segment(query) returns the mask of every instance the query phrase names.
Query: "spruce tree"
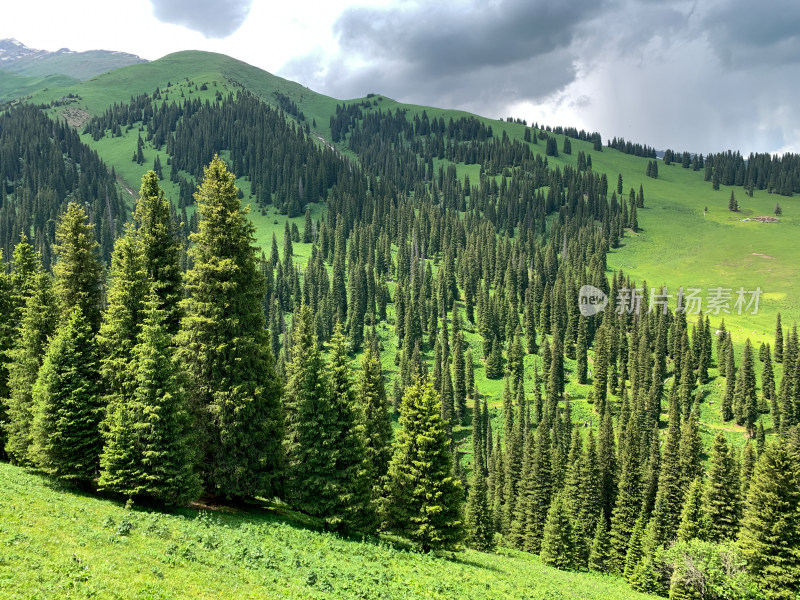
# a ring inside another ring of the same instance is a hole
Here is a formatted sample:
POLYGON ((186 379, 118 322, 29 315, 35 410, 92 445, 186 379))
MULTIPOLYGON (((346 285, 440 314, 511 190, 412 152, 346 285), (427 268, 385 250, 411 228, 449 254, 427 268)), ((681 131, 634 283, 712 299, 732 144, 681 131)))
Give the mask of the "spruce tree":
POLYGON ((465 356, 465 383, 467 396, 473 396, 475 388, 474 365, 473 355, 471 348, 467 348, 465 356))
POLYGON ((11 285, 14 298, 15 322, 22 318, 22 313, 28 298, 37 290, 37 276, 42 270, 41 256, 30 243, 24 232, 20 236, 20 241, 14 248, 12 258, 11 285))
POLYGON ((132 351, 132 388, 129 395, 109 405, 104 435, 105 446, 100 459, 101 469, 99 487, 132 496, 144 495, 171 505, 182 505, 196 498, 200 492, 200 482, 196 469, 196 449, 193 428, 179 368, 173 359, 174 350, 167 323, 168 313, 163 310, 161 300, 153 290, 146 302, 142 329, 138 343, 132 351))
POLYGON ((702 460, 701 456, 703 448, 699 428, 699 415, 694 411, 681 425, 681 440, 679 458, 679 465, 682 481, 682 489, 684 493, 688 488, 691 482, 696 477, 702 474, 702 460))
POLYGON ((617 453, 610 407, 607 406, 602 418, 598 444, 598 465, 600 477, 600 504, 604 518, 610 521, 615 503, 617 491, 617 453))
POLYGON ((486 361, 485 374, 488 379, 499 379, 503 374, 503 365, 501 345, 499 339, 495 336, 492 342, 490 351, 486 361))
POLYGON ((159 309, 163 311, 168 334, 174 335, 180 327, 181 312, 180 303, 183 296, 183 287, 180 263, 181 244, 171 213, 171 206, 159 184, 157 176, 153 171, 149 171, 143 177, 136 208, 133 215, 136 226, 136 232, 141 241, 144 258, 144 268, 154 290, 160 301, 159 309))
POLYGON ((39 269, 34 278, 34 287, 23 308, 18 338, 14 348, 9 351, 9 383, 10 393, 7 401, 7 430, 6 451, 13 462, 17 464, 31 464, 32 458, 28 453, 32 442, 32 426, 34 411, 33 390, 50 337, 56 329, 58 320, 58 312, 53 294, 51 277, 39 269))
POLYGON ((655 536, 655 522, 651 519, 649 523, 644 527, 641 538, 641 556, 629 573, 628 580, 632 589, 641 592, 664 596, 667 591, 667 582, 663 580, 663 575, 661 574, 662 566, 659 556, 661 552, 661 548, 655 536))
POLYGON ((673 396, 670 402, 669 421, 666 441, 665 441, 653 516, 655 540, 659 544, 665 544, 673 540, 676 534, 681 507, 683 505, 685 489, 683 485, 684 479, 680 469, 680 458, 681 424, 677 398, 673 396))
POLYGON ((373 501, 378 501, 391 457, 392 425, 379 355, 372 347, 368 346, 362 358, 360 375, 357 386, 357 396, 361 403, 363 416, 366 474, 367 480, 372 483, 372 493, 373 501))
POLYGON ((577 361, 576 366, 578 384, 585 385, 587 382, 588 360, 587 355, 588 344, 586 326, 586 318, 581 314, 579 321, 576 348, 576 357, 577 361))
POLYGON ((384 521, 387 528, 418 543, 425 552, 439 548, 451 548, 464 537, 461 506, 462 488, 460 481, 453 476, 453 461, 450 442, 440 415, 440 400, 430 384, 418 381, 406 389, 401 407, 400 428, 396 439, 385 488, 384 521))
MULTIPOLYGON (((375 514, 371 499, 373 481, 367 478, 371 466, 366 461, 364 417, 363 413, 356 403, 355 391, 350 375, 351 370, 348 358, 346 340, 338 323, 333 334, 329 366, 330 396, 319 412, 309 407, 313 412, 299 415, 310 422, 317 421, 316 435, 317 439, 314 443, 318 459, 327 454, 331 469, 327 476, 326 492, 334 491, 331 507, 322 514, 330 527, 345 530, 350 527, 365 530, 375 528, 375 514)), ((309 458, 315 454, 311 451, 309 458)))
POLYGON ((286 405, 287 421, 288 497, 297 508, 324 520, 327 529, 344 531, 351 527, 358 529, 371 527, 369 505, 372 482, 367 480, 363 433, 360 427, 356 427, 355 400, 349 374, 344 335, 338 324, 335 332, 330 366, 325 364, 317 342, 310 307, 303 305, 297 315, 292 350, 292 359, 287 368, 286 405))
POLYGON ((604 324, 597 332, 595 339, 595 351, 593 371, 593 392, 596 409, 602 416, 605 407, 607 392, 609 357, 609 352, 606 328, 604 324))
MULTIPOLYGON (((605 520, 601 505, 601 478, 594 435, 590 428, 585 449, 580 458, 577 489, 576 505, 573 510, 576 517, 574 524, 574 531, 576 538, 578 566, 582 568, 587 565, 596 523, 599 519, 605 520)), ((574 436, 581 437, 580 433, 576 428, 574 436)))
POLYGON ((281 442, 283 434, 280 400, 281 389, 274 367, 262 303, 265 295, 265 280, 258 267, 253 226, 242 209, 234 176, 218 156, 204 170, 204 179, 195 196, 200 217, 197 232, 191 235, 192 247, 188 250, 194 266, 186 273, 187 298, 183 302, 184 314, 177 342, 180 348, 178 358, 187 370, 190 397, 203 437, 203 474, 206 487, 215 493, 231 497, 260 495, 270 497, 279 492, 283 463, 281 442))
POLYGON ((492 516, 488 492, 488 487, 485 475, 485 465, 479 402, 476 397, 473 412, 473 470, 466 508, 465 520, 467 536, 467 543, 474 549, 481 551, 491 551, 495 548, 494 533, 494 521, 492 516))
MULTIPOLYGON (((14 458, 9 449, 9 436, 13 435, 16 425, 12 422, 12 396, 14 392, 10 386, 12 356, 19 343, 23 313, 27 300, 35 290, 36 275, 42 268, 40 257, 28 240, 27 236, 22 231, 19 242, 14 248, 10 275, 0 274, 0 458, 14 458)), ((23 426, 29 429, 30 419, 18 414, 26 421, 23 426)), ((4 195, 0 192, 0 201, 4 195)))
POLYGON ((536 430, 530 470, 530 498, 527 505, 521 509, 526 512, 524 549, 536 553, 540 552, 548 510, 552 502, 555 487, 553 477, 555 452, 553 452, 556 445, 552 442, 549 422, 546 418, 536 430))
POLYGON ((747 497, 752 477, 754 473, 756 462, 756 456, 753 443, 748 439, 742 450, 742 456, 740 473, 741 485, 741 497, 745 500, 747 497))
POLYGON ((772 359, 772 353, 769 344, 767 344, 762 375, 761 395, 759 405, 759 412, 765 413, 771 412, 774 424, 780 424, 780 413, 778 405, 775 381, 772 359))
POLYGON ((677 540, 680 542, 687 542, 694 538, 706 539, 706 535, 704 505, 704 489, 701 477, 697 477, 691 484, 687 493, 682 509, 679 524, 677 530, 677 540))
POLYGON ((16 329, 18 322, 13 289, 9 275, 5 271, 5 265, 2 261, 2 252, 0 252, 0 267, 2 271, 0 275, 0 458, 5 458, 5 452, 7 428, 7 404, 5 400, 9 395, 8 381, 9 377, 8 368, 8 353, 15 345, 17 333, 16 329))
POLYGON ((33 390, 33 415, 32 432, 33 444, 30 451, 36 465, 46 472, 58 478, 88 484, 96 475, 102 442, 99 426, 102 416, 102 406, 99 390, 99 376, 96 346, 90 324, 84 316, 80 307, 76 306, 65 322, 61 325, 49 344, 33 390))
POLYGON ((776 320, 776 324, 774 348, 775 363, 782 363, 783 359, 784 343, 780 312, 777 313, 776 320))
POLYGON ((646 526, 641 514, 634 526, 628 541, 627 551, 625 556, 623 574, 624 577, 631 585, 634 573, 642 558, 643 554, 643 544, 644 530, 646 526))
POLYGON ((530 539, 526 540, 526 530, 533 508, 534 483, 532 469, 535 444, 532 434, 526 437, 524 443, 524 449, 515 451, 514 447, 518 448, 521 444, 522 430, 521 426, 515 426, 513 439, 508 441, 504 495, 506 500, 504 507, 504 517, 501 530, 508 545, 518 549, 525 549, 526 541, 531 548, 533 544, 530 539), (512 465, 517 461, 521 451, 521 468, 512 469, 512 465))
POLYGON ((464 353, 464 340, 462 331, 454 331, 453 362, 453 388, 454 404, 456 413, 463 423, 466 413, 466 399, 467 395, 466 382, 466 369, 464 353))
POLYGON ((93 227, 89 222, 85 211, 79 204, 72 202, 57 224, 55 235, 56 243, 54 247, 56 262, 53 266, 53 272, 55 279, 54 292, 57 299, 63 320, 67 320, 73 313, 74 308, 79 307, 84 318, 93 333, 97 332, 100 322, 101 280, 102 267, 99 261, 99 245, 95 240, 93 227))
POLYGON ((575 567, 575 543, 573 535, 573 529, 569 511, 565 501, 564 493, 559 493, 553 500, 548 512, 544 528, 540 557, 545 564, 560 569, 570 569, 575 567))
POLYGON ((707 540, 713 542, 722 542, 734 539, 738 531, 740 512, 740 485, 737 466, 724 434, 719 432, 713 442, 704 501, 707 522, 705 528, 707 540))
POLYGON ((734 396, 734 415, 738 424, 745 426, 750 436, 754 435, 754 428, 757 415, 756 379, 752 347, 749 339, 747 338, 743 352, 742 364, 738 372, 734 396))
POLYGON ((590 570, 601 572, 609 572, 611 569, 611 548, 608 530, 605 518, 600 518, 597 522, 591 546, 588 565, 590 570))
POLYGON ((612 572, 622 573, 624 566, 630 540, 640 511, 642 498, 641 477, 642 468, 640 447, 637 442, 639 435, 636 422, 637 418, 632 417, 629 421, 625 434, 626 442, 623 449, 617 496, 611 521, 610 537, 612 550, 611 559, 612 572))
POLYGON ((758 461, 748 496, 738 540, 743 555, 747 562, 749 570, 761 590, 767 598, 792 600, 800 589, 800 482, 798 478, 798 470, 784 444, 772 442, 764 451, 758 461))
POLYGON ((721 416, 723 421, 730 421, 733 417, 733 408, 736 380, 736 374, 734 354, 728 341, 728 349, 725 353, 726 368, 725 373, 726 380, 724 393, 721 404, 721 416))
POLYGON ((100 368, 107 403, 111 404, 124 400, 131 392, 134 374, 134 369, 128 368, 133 359, 132 354, 134 347, 137 343, 142 323, 145 305, 150 286, 145 266, 144 254, 141 240, 132 227, 127 227, 125 234, 116 241, 111 258, 110 285, 107 296, 107 306, 97 338, 101 357, 100 368))

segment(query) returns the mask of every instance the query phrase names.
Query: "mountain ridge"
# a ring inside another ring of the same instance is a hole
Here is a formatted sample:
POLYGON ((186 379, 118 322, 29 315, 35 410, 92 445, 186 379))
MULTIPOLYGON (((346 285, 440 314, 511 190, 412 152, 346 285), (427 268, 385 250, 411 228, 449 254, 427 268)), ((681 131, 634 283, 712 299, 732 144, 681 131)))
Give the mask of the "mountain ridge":
POLYGON ((15 38, 0 39, 0 70, 8 71, 31 77, 46 77, 52 75, 64 75, 80 80, 85 80, 104 72, 132 64, 148 62, 139 56, 127 52, 99 49, 83 51, 74 51, 66 47, 53 51, 31 48, 15 38))

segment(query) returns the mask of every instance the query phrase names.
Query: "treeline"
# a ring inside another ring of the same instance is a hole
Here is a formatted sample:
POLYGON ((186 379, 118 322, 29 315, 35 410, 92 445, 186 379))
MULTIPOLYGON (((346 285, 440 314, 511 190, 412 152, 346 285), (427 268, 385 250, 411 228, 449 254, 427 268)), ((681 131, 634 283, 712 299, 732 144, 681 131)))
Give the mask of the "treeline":
POLYGON ((750 154, 746 161, 739 152, 728 151, 707 156, 706 163, 705 180, 712 182, 714 189, 718 189, 719 185, 742 186, 750 193, 754 190, 765 190, 769 193, 775 193, 789 197, 794 193, 800 191, 800 155, 789 153, 774 156, 764 153, 750 154))
POLYGON ((761 190, 786 196, 790 196, 800 190, 800 155, 790 153, 771 155, 767 153, 752 153, 746 158, 739 153, 730 150, 704 156, 687 152, 677 152, 667 149, 664 154, 663 161, 665 165, 680 162, 682 167, 694 170, 704 170, 704 180, 712 182, 713 189, 719 189, 720 185, 744 187, 749 195, 755 190, 761 190))
POLYGON ((51 265, 56 221, 70 202, 78 203, 88 210, 96 237, 100 241, 101 255, 107 260, 110 256, 114 240, 122 231, 126 218, 126 206, 117 191, 114 172, 109 170, 94 151, 81 142, 79 135, 65 123, 48 119, 39 108, 28 105, 19 105, 0 115, 0 248, 5 256, 10 256, 21 231, 34 238, 46 269, 51 265))
MULTIPOLYGON (((602 149, 602 135, 598 132, 588 132, 582 129, 580 130, 574 127, 564 127, 560 126, 552 127, 547 126, 541 128, 546 131, 565 136, 570 138, 593 143, 596 151, 598 143, 602 149)), ((534 128, 539 128, 535 123, 534 128)))
POLYGON ((251 195, 262 205, 274 203, 281 212, 292 217, 302 214, 302 207, 308 203, 324 201, 330 188, 336 184, 358 194, 361 178, 359 168, 340 159, 332 149, 319 146, 304 127, 299 127, 286 118, 284 111, 273 108, 247 92, 239 91, 236 96, 230 94, 214 103, 197 99, 167 102, 157 100, 157 95, 140 95, 127 104, 111 106, 104 114, 89 121, 84 129, 97 140, 104 135, 121 135, 122 128, 140 127, 145 133, 134 150, 134 156, 139 152, 141 141, 148 142, 156 149, 164 149, 169 155, 171 179, 181 187, 178 211, 193 203, 193 191, 202 174, 203 167, 216 152, 229 151, 234 170, 249 180, 251 195))
POLYGON ((649 146, 638 143, 633 143, 622 138, 615 137, 607 142, 608 147, 615 149, 626 154, 630 154, 635 156, 654 159, 658 157, 655 149, 649 146))

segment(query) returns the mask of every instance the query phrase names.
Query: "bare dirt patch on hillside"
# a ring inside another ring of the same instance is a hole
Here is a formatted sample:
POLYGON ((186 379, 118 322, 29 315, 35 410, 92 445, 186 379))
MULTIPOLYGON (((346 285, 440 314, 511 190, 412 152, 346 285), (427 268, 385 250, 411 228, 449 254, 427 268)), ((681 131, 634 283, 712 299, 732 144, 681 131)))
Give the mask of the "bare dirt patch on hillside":
POLYGON ((69 125, 74 128, 79 128, 85 124, 91 117, 89 113, 82 109, 74 107, 65 108, 61 113, 61 116, 64 117, 69 125))

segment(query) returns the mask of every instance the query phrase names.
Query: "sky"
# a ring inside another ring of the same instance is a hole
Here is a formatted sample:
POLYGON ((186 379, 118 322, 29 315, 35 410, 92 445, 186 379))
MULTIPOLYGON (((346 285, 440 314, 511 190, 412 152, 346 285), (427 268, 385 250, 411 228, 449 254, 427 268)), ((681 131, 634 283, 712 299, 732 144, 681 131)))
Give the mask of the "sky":
POLYGON ((748 152, 800 152, 800 1, 706 0, 480 0, 476 1, 354 0, 294 0, 280 3, 263 0, 27 0, 3 3, 0 38, 13 37, 32 48, 109 49, 129 52, 151 60, 179 50, 198 49, 224 53, 342 100, 377 93, 405 102, 468 110, 492 118, 516 117, 541 124, 570 126, 602 133, 604 140, 615 136, 661 149, 707 153, 730 149, 748 152))

